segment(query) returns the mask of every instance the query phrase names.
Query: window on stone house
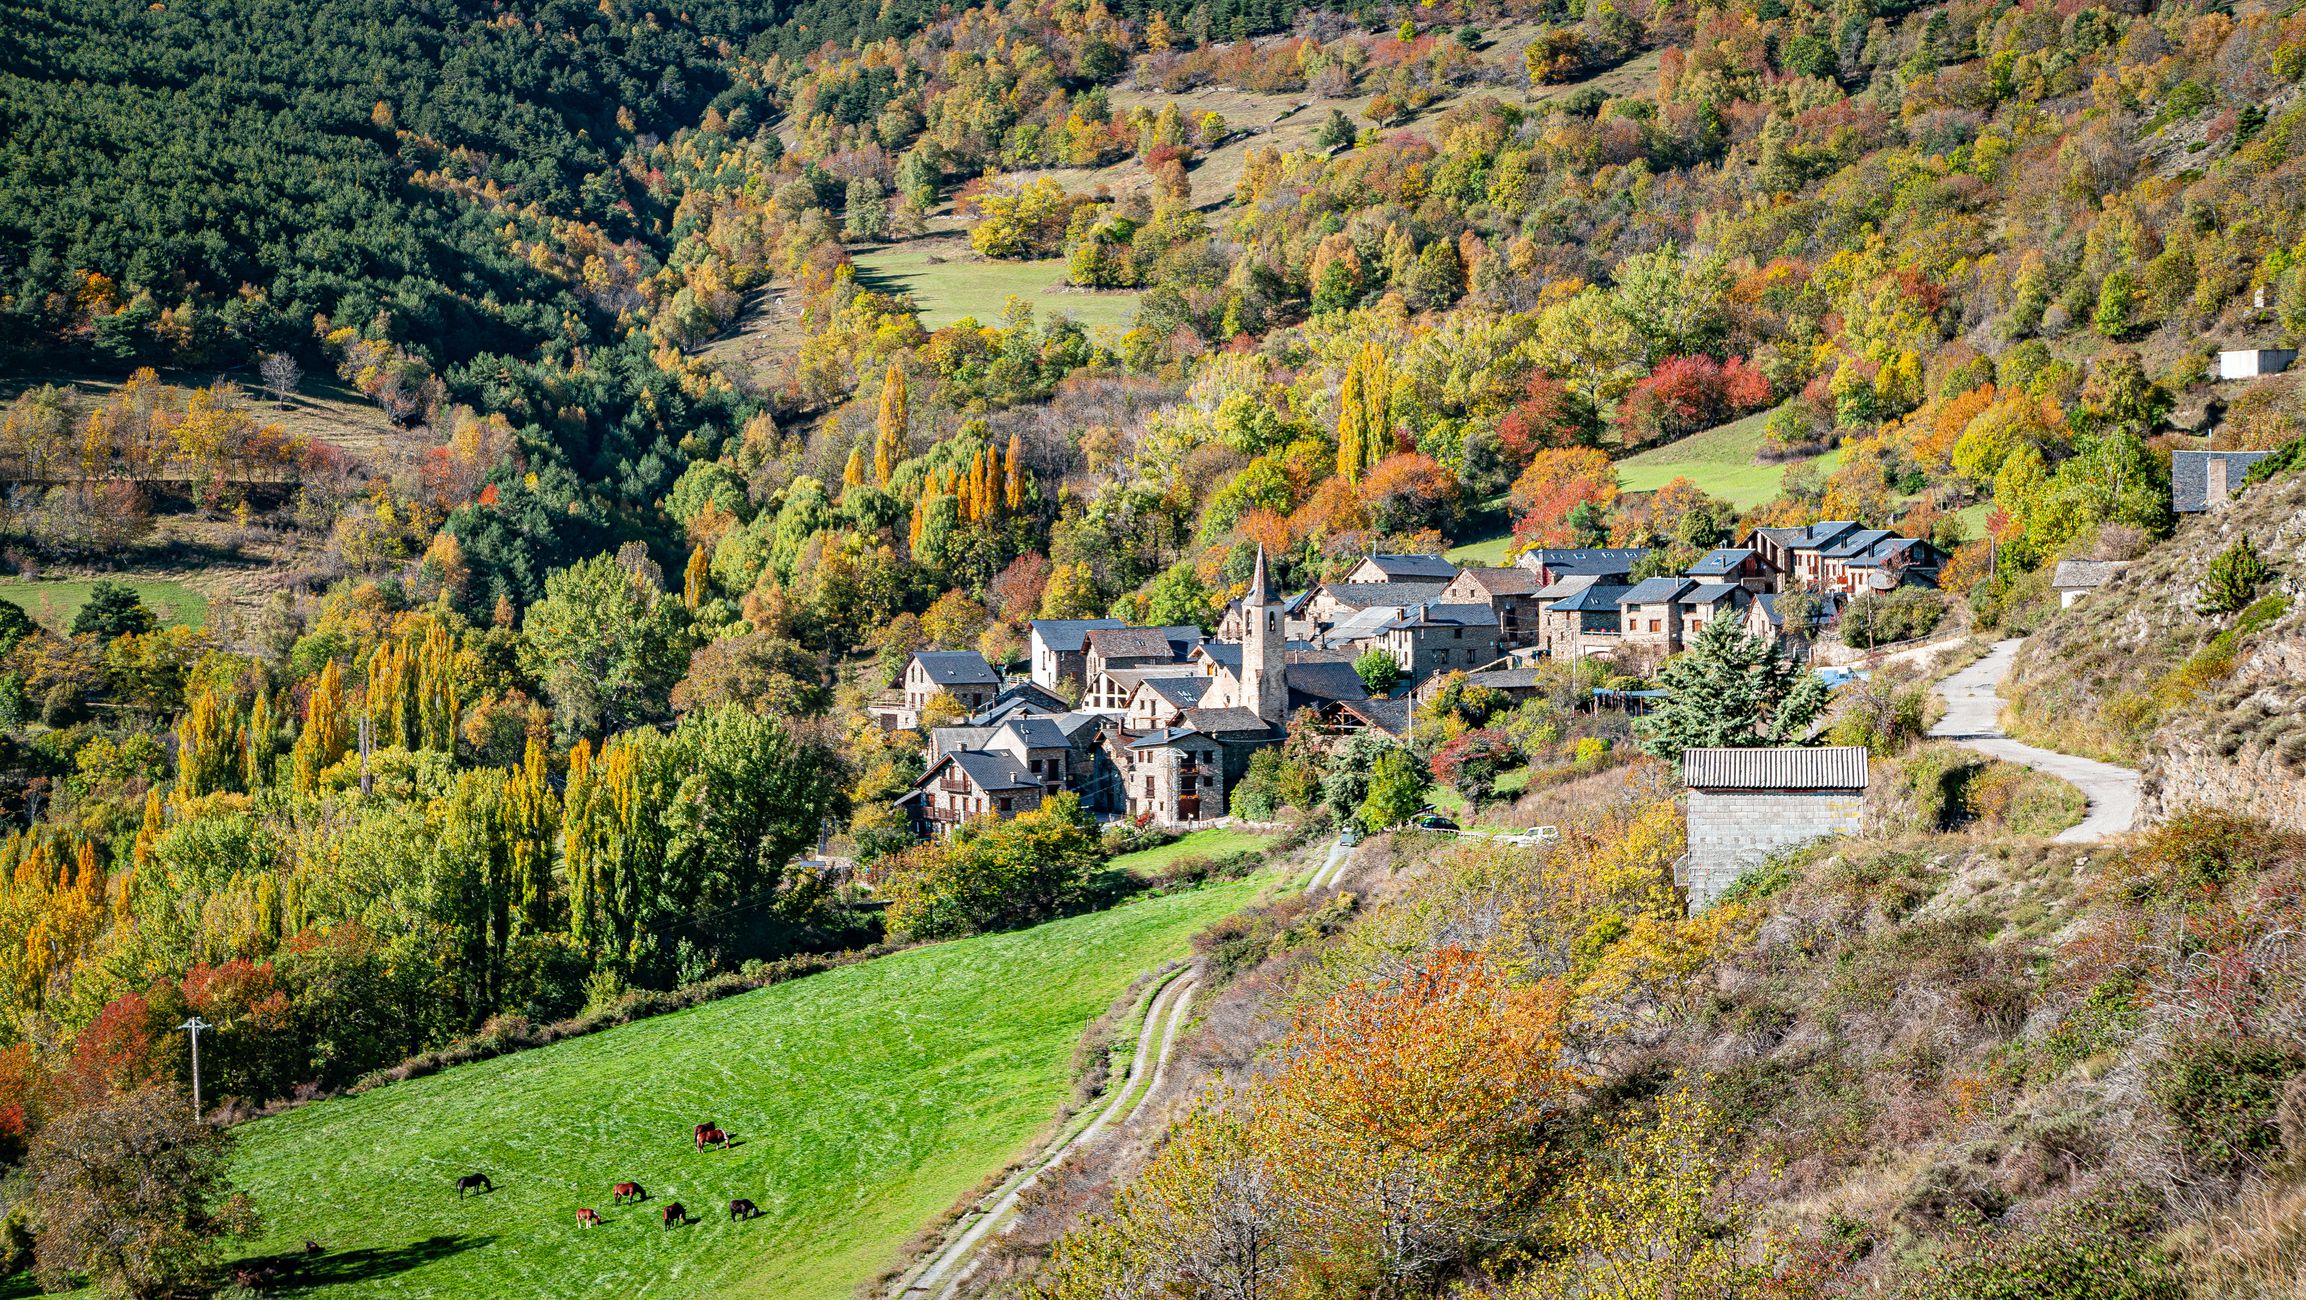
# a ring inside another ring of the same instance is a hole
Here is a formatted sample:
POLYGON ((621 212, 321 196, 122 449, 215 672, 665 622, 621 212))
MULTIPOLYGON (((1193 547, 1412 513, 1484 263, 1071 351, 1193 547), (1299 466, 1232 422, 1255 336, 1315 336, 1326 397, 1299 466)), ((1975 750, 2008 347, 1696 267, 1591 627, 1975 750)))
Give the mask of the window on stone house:
POLYGON ((999 812, 1008 813, 1012 811, 1012 799, 1008 797, 1001 797, 998 801, 999 812))

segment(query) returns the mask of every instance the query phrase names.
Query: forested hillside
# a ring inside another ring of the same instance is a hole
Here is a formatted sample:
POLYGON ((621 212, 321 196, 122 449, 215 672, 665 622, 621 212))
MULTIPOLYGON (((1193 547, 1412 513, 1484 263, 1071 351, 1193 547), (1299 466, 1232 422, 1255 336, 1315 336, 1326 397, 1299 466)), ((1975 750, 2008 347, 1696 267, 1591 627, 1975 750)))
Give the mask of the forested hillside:
MULTIPOLYGON (((1098 828, 1073 796, 921 846, 903 808, 958 697, 888 702, 916 651, 968 651, 1015 670, 1037 618, 1216 630, 1263 557, 1275 596, 1341 577, 1367 555, 1623 548, 1630 581, 1677 574, 1761 528, 1843 521, 1943 548, 1932 579, 1789 624, 1803 651, 1852 655, 1948 629, 2017 636, 2051 619, 2059 560, 2127 561, 2181 584, 2223 549, 2172 537, 2174 452, 2286 447, 2237 511, 2294 488, 2306 394, 2298 371, 2219 381, 2215 353, 2306 341, 2306 15, 2257 3, 1552 0, 1301 7, 1283 0, 992 0, 976 7, 351 0, 0 0, 0 563, 46 619, 0 604, 0 1159, 27 1167, 0 1254, 59 1283, 94 1276, 62 1157, 90 1132, 181 1112, 186 1017, 210 1020, 207 1109, 237 1118, 416 1062, 487 1053, 775 976, 872 943, 1010 926, 1113 901, 1101 864, 1150 832, 1098 828), (206 620, 160 618, 135 593, 206 582, 206 620), (904 277, 963 305, 930 328, 904 277), (1127 303, 1127 325, 1088 328, 1067 308, 1127 303)), ((1550 659, 1508 695, 1444 676, 1350 739, 1299 715, 1227 791, 1237 814, 1320 829, 1398 824, 1433 797, 1492 812, 1508 780, 1537 795, 1621 768, 1636 744, 1593 692, 1671 680, 1632 655, 1550 659)), ((1467 1088, 1590 1100, 1579 991, 1554 976, 1684 981, 1792 958, 1779 932, 1686 931, 1668 915, 1671 812, 1656 800, 1584 835, 1627 873, 1526 969, 1501 939, 1470 967, 1436 941, 1435 989, 1476 988, 1494 1041, 1548 1049, 1467 1088)), ((2241 604, 2129 589, 2197 610, 2123 665, 2032 665, 2156 674, 2149 706, 2057 720, 2138 740, 2161 717, 2289 763, 2297 729, 2264 721, 2233 654, 2292 633, 2265 599, 2298 575, 2271 524, 2259 569, 2223 559, 2241 604)), ((1921 955, 1958 973, 1959 1041, 1788 1063, 1787 1070, 1913 1069, 1938 1106, 1960 1076, 1985 1107, 2031 1096, 2014 1024, 2099 984, 2019 998, 2038 961, 2075 960, 2043 926, 1949 904, 1921 955)), ((1567 1285, 1577 1253, 1484 1201, 1410 1270, 1362 1275, 1363 1239, 1297 1256, 1307 1292, 1567 1285)), ((1804 877, 1793 927, 1902 921, 1979 863, 1969 844, 1911 872, 1902 845, 1804 877)), ((1829 980, 1806 966, 1769 1005, 1686 994, 1672 1065, 1771 1068, 1723 1042, 1788 1033, 1829 980)), ((2297 846, 2256 838, 2246 863, 2175 838, 2138 852, 2133 904, 2160 925, 2176 879, 2285 879, 2297 846)), ((1920 730, 1926 690, 1888 672, 1845 695, 1817 730, 1890 758, 1920 730)), ((1522 1212, 1567 1186, 1528 1149, 1554 1120, 1510 1102, 1482 1175, 1522 1212)), ((1890 1279, 1886 1258, 1968 1250, 1974 1224, 1946 1206, 1903 1219, 1852 1277, 1890 1279)), ((175 1286, 237 1222, 218 1198, 150 1256, 175 1286)), ((1401 988, 1313 1033, 1432 1024, 1401 988)), ((1931 1127, 1879 1096, 1849 1129, 1893 1145, 1931 1127)), ((1614 985, 1588 1002, 1626 1034, 1654 1008, 1614 985)), ((1089 1231, 1034 1285, 1063 1294, 1075 1252, 1137 1248, 1089 1231)), ((2250 1095, 2249 1170, 2274 1168, 2262 1089, 2250 1095)), ((1552 899, 1542 863, 1498 896, 1552 899)), ((1380 695, 1399 673, 1329 664, 1380 695)), ((1870 1016, 1889 992, 1828 988, 1870 1016)), ((1720 1114, 1786 1113, 1722 1093, 1720 1114)))

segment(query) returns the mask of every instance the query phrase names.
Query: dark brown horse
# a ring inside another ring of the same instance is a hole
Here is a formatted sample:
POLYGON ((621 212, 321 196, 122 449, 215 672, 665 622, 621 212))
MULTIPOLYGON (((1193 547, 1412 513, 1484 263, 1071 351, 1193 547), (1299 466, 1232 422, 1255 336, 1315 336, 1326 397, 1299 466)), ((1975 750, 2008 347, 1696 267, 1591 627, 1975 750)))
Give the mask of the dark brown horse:
POLYGON ((736 1198, 729 1201, 729 1213, 732 1221, 745 1220, 758 1216, 762 1213, 753 1202, 744 1198, 736 1198))
POLYGON ((645 1190, 639 1183, 630 1181, 617 1183, 612 1187, 613 1203, 620 1204, 643 1201, 647 1198, 645 1190))
POLYGON ((704 1121, 693 1126, 693 1133, 701 1150, 707 1133, 720 1131, 717 1125, 714 1121, 704 1121))
POLYGON ((698 1150, 702 1150, 709 1146, 717 1146, 725 1149, 730 1143, 729 1135, 720 1128, 708 1126, 700 1130, 696 1136, 698 1150))
POLYGON ((460 1199, 468 1193, 493 1193, 493 1185, 486 1173, 474 1173, 457 1178, 455 1186, 460 1199))
POLYGON ((666 1229, 685 1225, 689 1220, 685 1207, 677 1201, 664 1206, 662 1212, 663 1224, 666 1229))
POLYGON ((578 1227, 583 1228, 596 1227, 600 1225, 602 1221, 596 1210, 589 1208, 581 1208, 576 1211, 578 1227))

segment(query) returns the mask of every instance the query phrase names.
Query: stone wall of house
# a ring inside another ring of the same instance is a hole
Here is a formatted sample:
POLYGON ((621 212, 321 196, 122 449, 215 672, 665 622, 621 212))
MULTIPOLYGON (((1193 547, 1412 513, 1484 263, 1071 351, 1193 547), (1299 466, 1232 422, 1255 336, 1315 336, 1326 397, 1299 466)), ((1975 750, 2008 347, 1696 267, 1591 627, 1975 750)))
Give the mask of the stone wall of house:
POLYGON ((1688 853, 1685 870, 1689 907, 1692 913, 1706 909, 1746 871, 1760 865, 1776 852, 1823 837, 1857 833, 1862 823, 1863 792, 1714 792, 1691 790, 1687 803, 1688 853))

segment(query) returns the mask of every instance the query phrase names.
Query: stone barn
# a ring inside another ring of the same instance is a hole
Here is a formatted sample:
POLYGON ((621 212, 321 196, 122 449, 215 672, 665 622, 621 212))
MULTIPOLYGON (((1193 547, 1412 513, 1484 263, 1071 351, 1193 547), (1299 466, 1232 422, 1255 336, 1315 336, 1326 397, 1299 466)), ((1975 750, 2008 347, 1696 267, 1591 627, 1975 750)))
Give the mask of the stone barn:
POLYGON ((1746 871, 1763 864, 1776 852, 1825 837, 1859 831, 1868 777, 1868 751, 1862 746, 1841 747, 1693 748, 1682 753, 1682 780, 1687 789, 1688 853, 1676 874, 1676 884, 1686 887, 1690 912, 1704 911, 1746 871))

